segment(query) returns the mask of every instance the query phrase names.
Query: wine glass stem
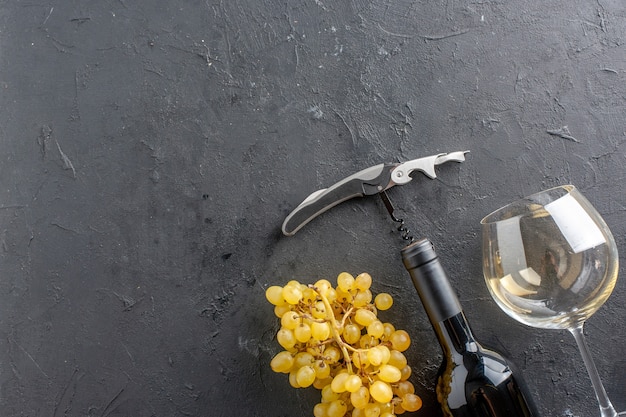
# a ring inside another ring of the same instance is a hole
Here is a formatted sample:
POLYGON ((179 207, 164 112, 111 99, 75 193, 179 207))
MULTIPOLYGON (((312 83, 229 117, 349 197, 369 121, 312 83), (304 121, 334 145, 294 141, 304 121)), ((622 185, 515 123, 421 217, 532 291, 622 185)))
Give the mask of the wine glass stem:
POLYGON ((589 375, 600 407, 601 417, 615 417, 618 415, 610 401, 607 395, 592 357, 584 336, 583 329, 583 322, 578 325, 569 329, 575 339, 580 352, 589 375))

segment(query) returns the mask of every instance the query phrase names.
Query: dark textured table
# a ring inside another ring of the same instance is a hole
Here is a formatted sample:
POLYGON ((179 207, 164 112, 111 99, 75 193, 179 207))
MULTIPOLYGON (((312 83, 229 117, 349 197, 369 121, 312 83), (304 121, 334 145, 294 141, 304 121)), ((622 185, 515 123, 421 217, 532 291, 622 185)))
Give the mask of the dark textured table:
MULTIPOLYGON (((425 404, 419 416, 437 415, 433 386, 441 352, 398 254, 402 244, 381 202, 375 198, 351 200, 327 212, 289 239, 280 234, 281 221, 306 195, 364 167, 443 152, 470 150, 466 163, 441 166, 436 181, 421 177, 389 194, 411 230, 434 241, 479 339, 511 356, 526 376, 545 416, 597 416, 599 411, 573 339, 567 332, 530 329, 505 316, 490 298, 483 281, 479 220, 492 210, 516 198, 555 185, 573 183, 594 203, 611 227, 622 255, 626 253, 626 4, 621 0, 535 2, 330 0, 33 1, 1 1, 0 14, 0 416, 310 416, 320 394, 314 389, 296 390, 269 368, 269 359, 280 349, 274 337, 278 324, 263 294, 266 287, 293 279, 309 282, 344 271, 372 273, 375 292, 390 291, 396 299, 392 321, 411 332, 414 341, 407 354, 414 369, 412 379, 425 404)), ((600 372, 616 408, 626 409, 625 309, 626 283, 622 278, 608 301, 585 327, 600 372)))

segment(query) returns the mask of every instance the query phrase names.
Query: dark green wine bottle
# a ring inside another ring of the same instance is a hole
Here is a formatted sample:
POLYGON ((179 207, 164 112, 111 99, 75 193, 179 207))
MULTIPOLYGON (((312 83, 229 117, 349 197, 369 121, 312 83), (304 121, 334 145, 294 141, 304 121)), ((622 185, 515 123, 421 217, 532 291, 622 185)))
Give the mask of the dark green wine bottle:
POLYGON ((403 262, 413 281, 443 351, 443 362, 438 375, 436 391, 445 416, 462 417, 539 417, 538 411, 529 394, 520 374, 510 362, 497 352, 482 347, 474 338, 459 301, 443 269, 431 242, 425 238, 409 245, 402 250, 403 262))

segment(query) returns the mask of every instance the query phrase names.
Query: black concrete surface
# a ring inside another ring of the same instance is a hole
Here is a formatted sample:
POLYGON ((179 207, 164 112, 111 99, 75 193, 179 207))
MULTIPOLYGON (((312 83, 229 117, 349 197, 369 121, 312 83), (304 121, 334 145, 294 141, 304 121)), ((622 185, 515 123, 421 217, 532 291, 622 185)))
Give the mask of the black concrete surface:
MULTIPOLYGON (((492 1, 324 0, 2 1, 0 7, 0 416, 310 416, 320 394, 314 390, 296 390, 268 367, 271 356, 280 350, 273 337, 278 325, 264 297, 264 288, 296 278, 306 283, 344 271, 372 273, 375 292, 390 291, 397 300, 391 320, 410 331, 414 341, 408 355, 414 370, 412 380, 426 403, 419 416, 437 415, 433 378, 442 355, 399 257, 401 242, 379 199, 357 199, 334 208, 289 239, 280 234, 281 221, 306 195, 364 167, 444 152, 470 149, 466 163, 441 166, 438 180, 418 179, 389 193, 411 230, 434 241, 479 339, 511 356, 526 376, 545 416, 597 416, 599 412, 573 339, 565 332, 530 329, 506 317, 490 299, 482 277, 479 219, 515 198, 558 184, 575 183, 596 206, 614 232, 621 253, 626 255, 626 4, 621 0, 492 1)), ((625 319, 626 281, 620 279, 610 300, 587 324, 586 333, 609 394, 618 409, 626 409, 625 319)))

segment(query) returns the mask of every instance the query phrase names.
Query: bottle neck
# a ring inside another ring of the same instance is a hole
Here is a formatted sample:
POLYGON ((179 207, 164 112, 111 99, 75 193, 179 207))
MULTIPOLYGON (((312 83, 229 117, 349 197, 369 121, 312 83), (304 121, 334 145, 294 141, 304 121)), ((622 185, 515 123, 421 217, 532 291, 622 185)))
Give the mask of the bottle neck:
POLYGON ((409 245, 402 250, 403 262, 410 275, 431 323, 443 348, 453 349, 459 353, 467 351, 478 351, 478 345, 475 341, 458 299, 448 279, 431 242, 425 238, 409 245))
POLYGON ((425 238, 405 247, 402 251, 403 262, 409 273, 431 322, 432 323, 440 322, 455 316, 462 312, 462 308, 441 264, 431 242, 425 238))
POLYGON ((438 323, 432 323, 439 342, 444 350, 453 350, 460 354, 469 353, 475 353, 480 350, 480 346, 474 337, 467 321, 462 312, 455 316, 438 323))

